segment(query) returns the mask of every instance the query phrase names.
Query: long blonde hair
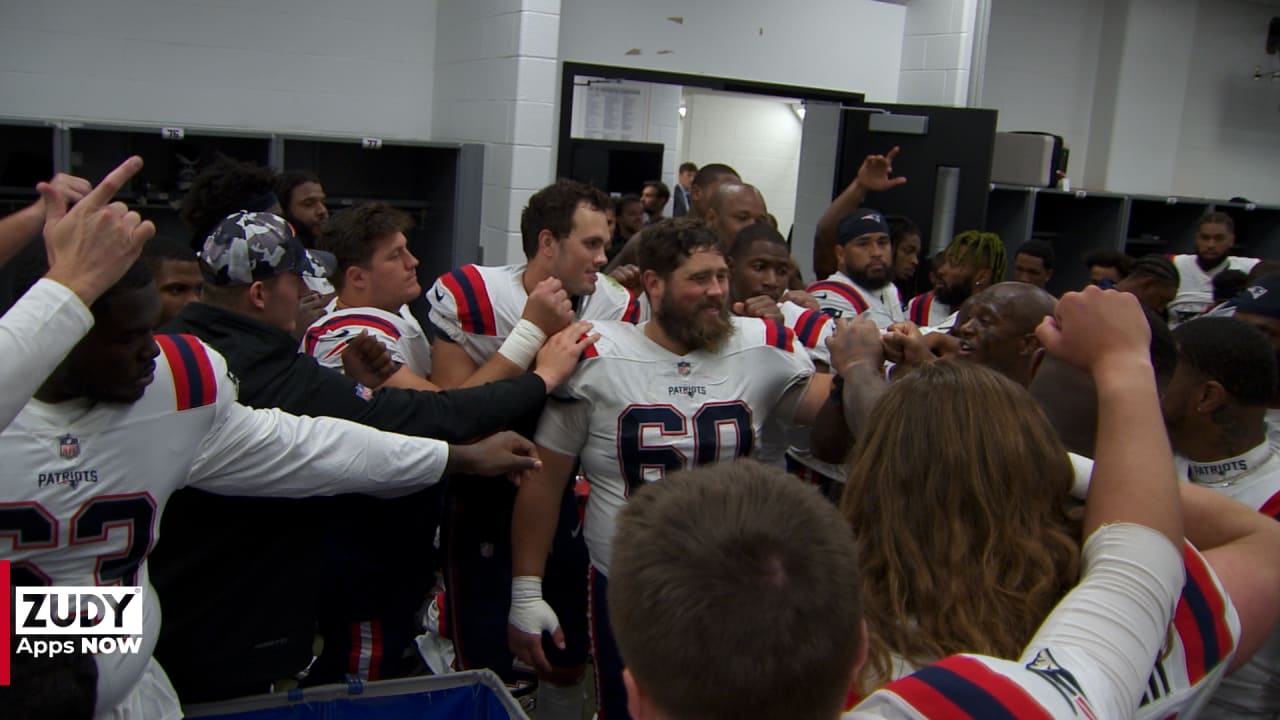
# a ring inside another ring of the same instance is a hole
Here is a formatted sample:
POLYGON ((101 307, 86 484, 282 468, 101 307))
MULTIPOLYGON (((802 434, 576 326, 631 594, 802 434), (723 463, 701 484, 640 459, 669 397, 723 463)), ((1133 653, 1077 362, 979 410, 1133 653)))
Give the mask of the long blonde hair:
POLYGON ((1052 427, 1025 389, 991 370, 967 362, 942 361, 921 368, 895 383, 874 408, 873 421, 858 446, 840 508, 855 533, 862 572, 862 593, 870 656, 857 681, 864 693, 892 679, 894 656, 918 666, 961 651, 1015 659, 1054 605, 1076 582, 1079 570, 1080 523, 1070 510, 1071 463, 1052 427))

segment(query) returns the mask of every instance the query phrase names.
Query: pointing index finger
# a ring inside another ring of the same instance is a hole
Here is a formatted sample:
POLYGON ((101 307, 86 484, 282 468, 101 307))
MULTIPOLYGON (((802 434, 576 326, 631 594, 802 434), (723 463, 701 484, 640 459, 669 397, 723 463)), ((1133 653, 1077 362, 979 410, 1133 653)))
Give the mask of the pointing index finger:
POLYGON ((95 210, 106 205, 143 166, 142 157, 134 155, 127 159, 104 177, 102 181, 78 203, 77 207, 83 206, 90 210, 95 210))

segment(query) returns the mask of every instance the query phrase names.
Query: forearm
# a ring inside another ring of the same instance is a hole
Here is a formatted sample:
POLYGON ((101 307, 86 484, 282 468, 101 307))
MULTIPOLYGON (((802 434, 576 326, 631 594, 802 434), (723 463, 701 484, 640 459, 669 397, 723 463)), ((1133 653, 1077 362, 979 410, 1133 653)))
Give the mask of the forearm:
POLYGON ((841 375, 844 379, 842 394, 842 403, 844 422, 854 440, 862 430, 866 428, 874 406, 887 390, 887 386, 883 379, 880 367, 864 362, 856 362, 845 368, 841 375))
POLYGON ((1195 547, 1203 552, 1238 542, 1259 534, 1270 537, 1273 530, 1280 527, 1274 519, 1253 510, 1213 490, 1187 482, 1179 482, 1185 536, 1195 547))
POLYGON ((40 201, 36 203, 11 214, 0 220, 0 265, 6 264, 29 242, 41 233, 44 217, 40 201))
POLYGON ((429 380, 418 375, 405 365, 401 365, 380 387, 399 388, 413 390, 438 392, 442 389, 429 380))
POLYGON ((1103 524, 1124 522, 1141 524, 1161 532, 1178 548, 1183 542, 1182 512, 1172 455, 1154 385, 1154 374, 1148 357, 1135 355, 1118 359, 1094 372, 1099 404, 1095 467, 1086 509, 1084 533, 1086 537, 1103 524))
POLYGON ((512 517, 512 576, 544 576, 546 561, 558 523, 560 503, 566 481, 549 477, 548 467, 544 466, 543 470, 523 483, 518 491, 512 517))
POLYGON ((0 402, 0 430, 7 426, 73 347, 86 335, 93 324, 93 317, 80 299, 70 289, 50 280, 41 280, 19 299, 0 319, 0 345, 6 358, 0 366, 0 387, 4 388, 3 398, 0 402))
POLYGON ((829 266, 834 270, 834 262, 833 249, 836 243, 836 232, 839 222, 846 216, 858 209, 865 200, 866 190, 855 180, 838 195, 827 208, 816 224, 813 264, 819 280, 829 276, 830 272, 821 272, 829 266))

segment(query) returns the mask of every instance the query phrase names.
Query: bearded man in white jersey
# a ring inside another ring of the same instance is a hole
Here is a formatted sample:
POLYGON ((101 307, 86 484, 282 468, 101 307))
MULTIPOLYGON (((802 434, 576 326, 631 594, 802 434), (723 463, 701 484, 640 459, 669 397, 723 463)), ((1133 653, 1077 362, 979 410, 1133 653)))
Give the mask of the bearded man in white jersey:
MULTIPOLYGON (((352 492, 399 496, 438 481, 444 471, 503 472, 537 466, 530 443, 508 432, 467 447, 385 433, 336 419, 295 417, 275 410, 251 410, 236 403, 236 386, 220 356, 191 335, 153 336, 151 329, 161 304, 146 264, 139 262, 91 306, 95 324, 0 436, 0 537, 9 537, 0 558, 11 562, 13 586, 69 586, 122 585, 143 587, 143 650, 137 654, 97 655, 96 711, 97 717, 162 719, 181 717, 178 700, 161 667, 150 658, 160 630, 159 605, 148 580, 147 559, 158 539, 161 514, 172 492, 187 485, 225 494, 295 497, 352 492)), ((28 273, 31 282, 43 272, 33 267, 28 273)))
POLYGON ((515 654, 536 666, 545 665, 541 636, 563 641, 558 617, 542 598, 542 573, 557 521, 557 502, 577 462, 591 485, 584 530, 591 559, 590 615, 597 681, 597 704, 602 717, 626 717, 621 671, 603 603, 614 517, 632 492, 674 470, 750 456, 760 444, 761 429, 772 419, 808 425, 830 391, 830 376, 813 374, 813 365, 792 331, 777 320, 732 316, 728 306, 728 269, 719 239, 699 222, 681 218, 655 225, 642 234, 640 261, 645 289, 654 312, 653 319, 639 327, 619 322, 596 322, 601 341, 586 351, 561 400, 551 402, 540 420, 536 436, 546 449, 547 471, 521 485, 512 524, 513 579, 509 635, 515 654))
POLYGON ((1180 277, 1177 293, 1168 306, 1171 324, 1175 325, 1186 321, 1210 309, 1213 304, 1212 280, 1219 273, 1228 269, 1239 270, 1247 273, 1259 262, 1257 258, 1237 257, 1229 254, 1236 241, 1234 221, 1227 213, 1213 212, 1202 217, 1199 222, 1195 239, 1196 253, 1175 255, 1171 259, 1180 277))

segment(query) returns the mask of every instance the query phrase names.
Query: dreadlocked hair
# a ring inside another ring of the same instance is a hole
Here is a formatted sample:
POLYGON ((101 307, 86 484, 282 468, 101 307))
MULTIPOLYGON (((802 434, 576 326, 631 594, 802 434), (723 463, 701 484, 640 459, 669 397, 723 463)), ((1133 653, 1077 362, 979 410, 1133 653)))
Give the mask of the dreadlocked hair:
POLYGON ((1005 278, 1007 262, 1006 250, 999 236, 993 233, 970 230, 958 234, 946 250, 946 260, 953 264, 973 263, 977 269, 989 269, 992 273, 992 283, 1000 282, 1005 278))

